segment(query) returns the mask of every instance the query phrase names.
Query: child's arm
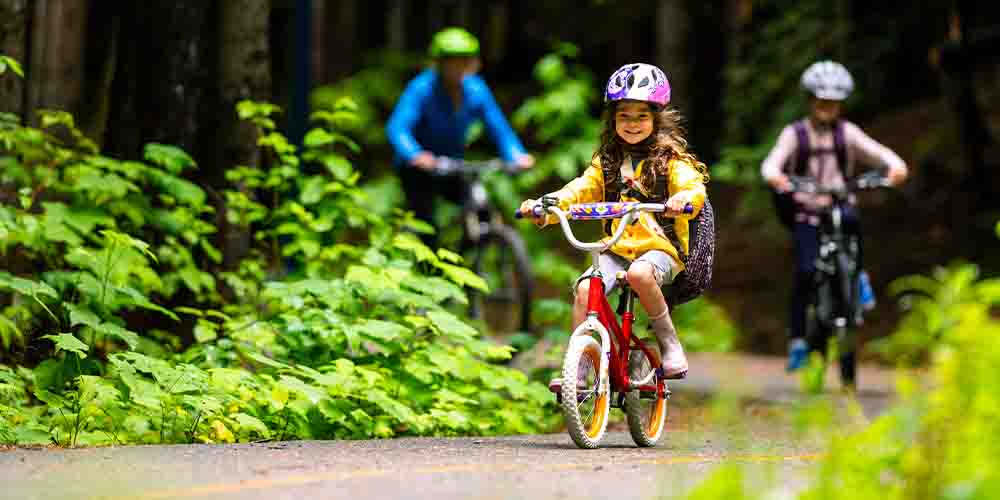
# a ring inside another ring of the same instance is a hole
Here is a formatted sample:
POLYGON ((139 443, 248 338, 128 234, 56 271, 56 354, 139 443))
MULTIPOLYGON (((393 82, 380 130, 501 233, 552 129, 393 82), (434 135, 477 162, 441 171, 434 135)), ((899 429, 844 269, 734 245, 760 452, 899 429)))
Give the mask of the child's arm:
POLYGON ((894 152, 869 136, 854 124, 847 122, 845 126, 845 135, 849 144, 853 146, 859 157, 861 163, 869 165, 880 165, 887 168, 890 181, 894 186, 903 182, 907 176, 908 170, 904 161, 894 152))
POLYGON ((673 160, 671 163, 669 184, 668 188, 671 195, 666 204, 672 210, 677 213, 682 212, 685 205, 690 202, 694 208, 693 213, 678 215, 682 218, 694 218, 700 212, 707 196, 704 175, 689 163, 679 160, 673 160))
MULTIPOLYGON (((545 196, 553 196, 559 199, 559 207, 567 211, 570 205, 578 203, 598 202, 603 200, 604 190, 603 174, 599 162, 594 161, 581 176, 571 181, 559 190, 545 196)), ((558 219, 553 215, 547 214, 545 218, 536 219, 536 224, 543 226, 550 224, 557 223, 558 219)))
POLYGON ((761 165, 761 174, 765 181, 774 188, 780 191, 788 191, 791 187, 784 170, 785 166, 797 148, 797 141, 794 130, 791 126, 786 126, 782 131, 777 141, 761 165))

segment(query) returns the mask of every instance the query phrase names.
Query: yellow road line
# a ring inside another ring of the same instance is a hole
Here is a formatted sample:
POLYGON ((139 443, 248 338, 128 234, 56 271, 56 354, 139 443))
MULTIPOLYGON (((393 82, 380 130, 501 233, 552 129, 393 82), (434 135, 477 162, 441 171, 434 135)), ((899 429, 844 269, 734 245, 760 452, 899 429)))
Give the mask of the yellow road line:
MULTIPOLYGON (((275 478, 241 480, 236 483, 222 483, 184 489, 156 492, 144 495, 140 498, 152 499, 208 496, 250 490, 258 490, 328 481, 335 481, 400 474, 432 474, 462 472, 496 472, 526 470, 538 471, 555 470, 586 469, 603 464, 595 463, 532 464, 510 463, 490 463, 486 464, 462 464, 424 467, 406 470, 362 469, 346 472, 334 472, 292 475, 275 478)), ((730 461, 757 463, 798 461, 811 462, 820 459, 823 454, 803 454, 784 456, 762 455, 716 455, 673 457, 615 462, 612 466, 643 465, 673 465, 730 461)))

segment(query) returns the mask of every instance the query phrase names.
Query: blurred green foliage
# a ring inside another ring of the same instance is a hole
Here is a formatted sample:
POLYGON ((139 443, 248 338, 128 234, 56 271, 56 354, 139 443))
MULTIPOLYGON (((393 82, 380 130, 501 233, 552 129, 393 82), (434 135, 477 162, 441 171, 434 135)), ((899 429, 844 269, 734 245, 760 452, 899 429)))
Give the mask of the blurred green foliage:
MULTIPOLYGON (((905 367, 925 358, 931 365, 925 370, 900 372, 897 383, 897 402, 886 412, 866 425, 859 403, 848 393, 847 415, 836 411, 832 400, 820 396, 805 400, 797 417, 803 428, 826 436, 826 451, 812 482, 797 498, 812 500, 861 499, 988 499, 1000 496, 1000 442, 992 437, 1000 433, 1000 326, 1000 280, 980 278, 975 264, 960 263, 937 269, 929 276, 911 276, 899 279, 892 286, 906 312, 895 333, 880 345, 905 367)), ((751 491, 734 483, 737 474, 725 468, 692 493, 692 498, 729 498, 750 497, 751 491)))
POLYGON ((510 358, 511 348, 488 342, 464 320, 465 288, 485 286, 452 252, 427 248, 407 229, 420 223, 397 211, 384 218, 368 209, 369 195, 383 188, 363 186, 347 155, 359 147, 346 133, 357 121, 355 103, 343 98, 316 115, 301 151, 274 128, 274 105, 245 101, 238 105, 239 116, 255 125, 268 169, 235 166, 226 172, 233 186, 224 192, 227 221, 255 236, 250 253, 233 272, 218 270, 219 253, 212 245, 214 211, 202 189, 182 176, 196 165, 183 151, 168 145, 148 144, 144 163, 103 157, 65 113, 45 113, 38 129, 7 120, 0 129, 0 193, 13 201, 0 207, 0 254, 12 272, 0 272, 0 354, 0 442, 10 444, 55 443, 60 445, 186 442, 227 442, 265 439, 342 438, 539 432, 550 428, 558 418, 547 389, 517 371, 496 364, 510 358))

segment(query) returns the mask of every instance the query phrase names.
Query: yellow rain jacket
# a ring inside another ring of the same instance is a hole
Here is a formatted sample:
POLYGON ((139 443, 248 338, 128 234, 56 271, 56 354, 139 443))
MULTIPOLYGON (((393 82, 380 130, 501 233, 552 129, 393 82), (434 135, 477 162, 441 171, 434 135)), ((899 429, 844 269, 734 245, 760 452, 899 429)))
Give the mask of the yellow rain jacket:
MULTIPOLYGON (((663 229, 651 213, 643 213, 639 219, 626 229, 620 240, 610 248, 612 252, 632 261, 651 250, 661 250, 670 255, 677 264, 677 273, 684 268, 677 250, 664 233, 663 229)), ((681 192, 688 192, 691 196, 690 202, 694 207, 694 213, 682 215, 672 219, 674 232, 685 253, 689 251, 689 221, 699 213, 707 196, 703 174, 686 161, 675 159, 668 163, 669 177, 667 181, 667 191, 669 197, 681 192)), ((581 176, 569 182, 564 188, 549 195, 557 197, 560 201, 560 208, 566 211, 571 204, 610 201, 619 200, 604 200, 604 176, 599 160, 595 159, 581 176)), ((641 178, 643 167, 647 164, 644 159, 635 169, 634 179, 641 178)), ((547 224, 558 223, 558 219, 550 213, 545 222, 547 224)), ((617 229, 621 219, 617 219, 612 222, 611 234, 617 229)), ((640 201, 628 197, 624 197, 619 201, 640 201)), ((656 200, 663 203, 667 200, 656 200)))

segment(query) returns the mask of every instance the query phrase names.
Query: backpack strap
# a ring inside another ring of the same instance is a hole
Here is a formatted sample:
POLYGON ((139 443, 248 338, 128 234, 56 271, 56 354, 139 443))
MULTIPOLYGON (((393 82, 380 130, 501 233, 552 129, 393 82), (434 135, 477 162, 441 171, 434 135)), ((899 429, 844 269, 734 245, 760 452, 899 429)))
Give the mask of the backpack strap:
POLYGON ((800 176, 804 175, 808 166, 808 162, 811 152, 811 148, 804 120, 800 120, 793 123, 793 129, 796 135, 797 141, 797 147, 796 151, 797 157, 794 169, 795 175, 800 176))

